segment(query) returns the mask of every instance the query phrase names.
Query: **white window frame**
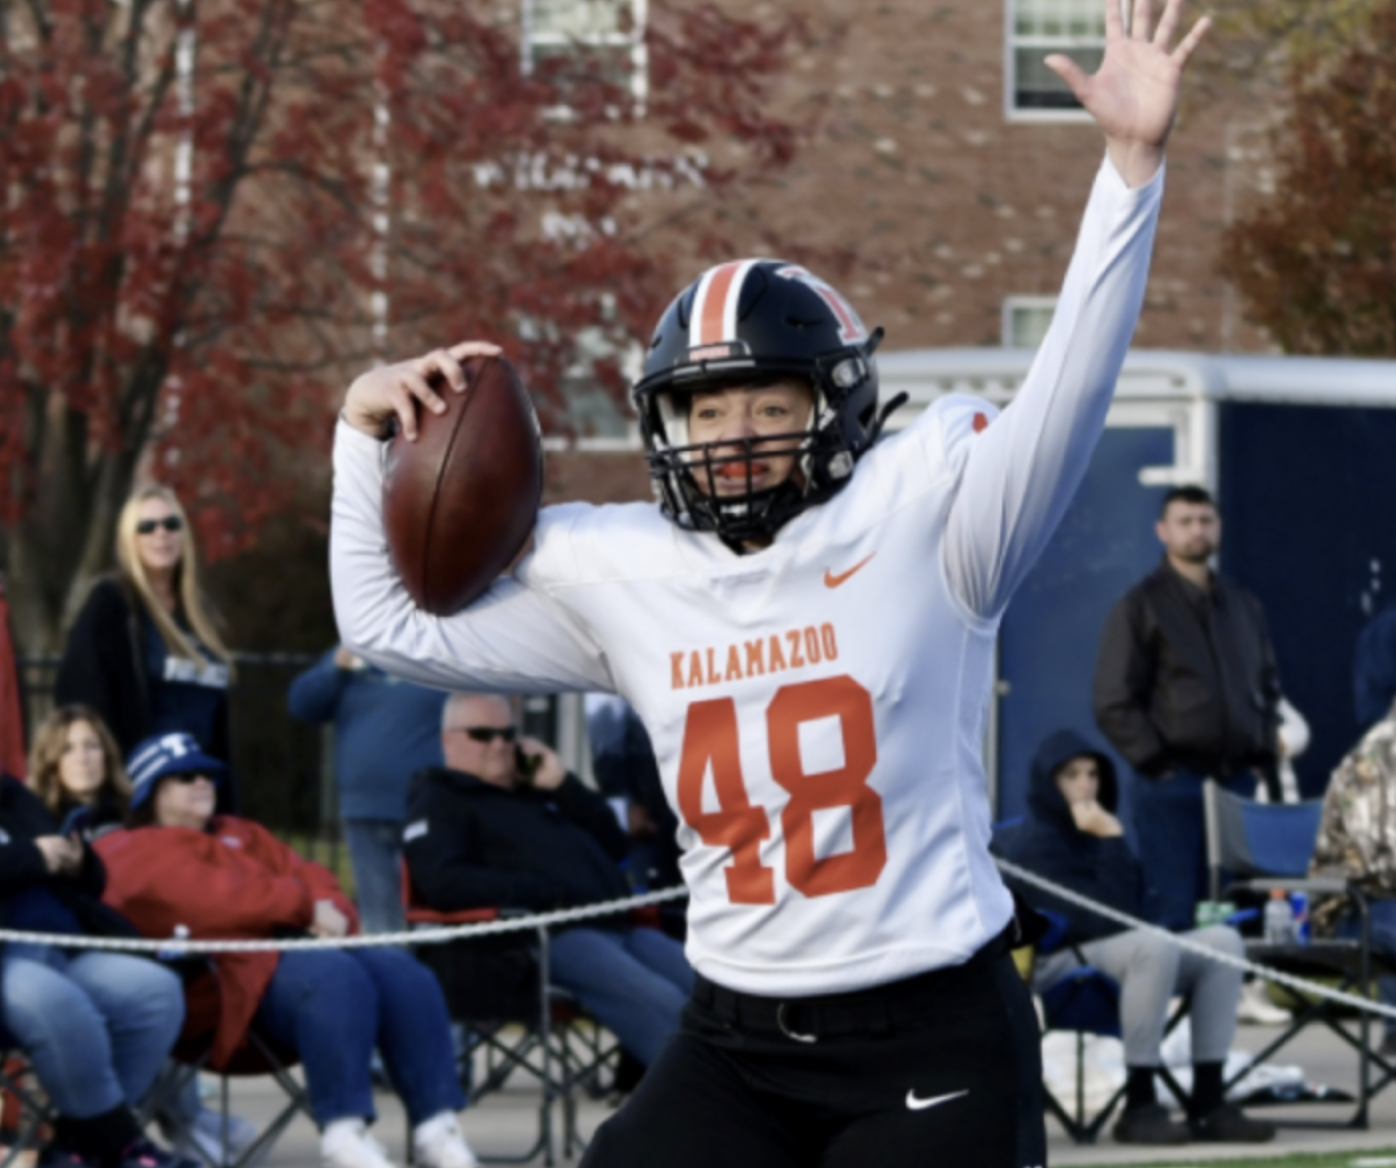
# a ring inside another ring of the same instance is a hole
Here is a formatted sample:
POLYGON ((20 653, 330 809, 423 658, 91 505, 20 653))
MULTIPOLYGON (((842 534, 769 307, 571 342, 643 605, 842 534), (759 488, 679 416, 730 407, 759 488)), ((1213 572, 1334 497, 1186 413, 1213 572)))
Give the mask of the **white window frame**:
MULTIPOLYGON (((1016 50, 1019 46, 1016 30, 1016 9, 1023 0, 1004 0, 1004 39, 1003 46, 1004 86, 1004 115, 1007 122, 1049 124, 1089 124, 1094 120, 1083 108, 1045 109, 1016 107, 1016 50)), ((1086 42, 1076 38, 1031 38, 1032 45, 1041 49, 1044 55, 1050 52, 1061 52, 1069 56, 1073 48, 1104 46, 1104 34, 1099 41, 1086 42)), ((1128 0, 1121 0, 1122 11, 1128 7, 1128 0)))
POLYGON ((1014 316, 1018 310, 1036 310, 1047 309, 1055 311, 1059 300, 1059 296, 1027 295, 1011 295, 1004 298, 1001 311, 1001 346, 1011 348, 1022 347, 1013 344, 1014 332, 1014 316))
MULTIPOLYGON (((577 36, 536 27, 535 7, 539 0, 521 0, 522 33, 521 38, 521 71, 525 77, 533 74, 535 49, 541 47, 567 47, 575 44, 583 46, 629 48, 631 63, 631 90, 634 117, 641 118, 645 116, 648 94, 648 52, 646 36, 648 0, 614 0, 617 6, 629 4, 631 12, 631 31, 627 33, 600 33, 577 36)), ((570 108, 564 105, 549 111, 553 116, 566 118, 571 114, 570 108)), ((556 4, 565 0, 550 0, 556 4)))

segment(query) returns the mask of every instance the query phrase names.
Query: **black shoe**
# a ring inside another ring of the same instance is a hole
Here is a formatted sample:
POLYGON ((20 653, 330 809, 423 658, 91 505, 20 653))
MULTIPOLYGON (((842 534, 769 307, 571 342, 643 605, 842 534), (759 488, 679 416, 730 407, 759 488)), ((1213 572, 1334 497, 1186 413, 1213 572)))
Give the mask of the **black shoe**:
POLYGON ((144 1136, 134 1141, 122 1151, 119 1168, 203 1168, 197 1162, 162 1149, 144 1136))
POLYGON ((1173 1121, 1165 1108, 1157 1103, 1150 1103, 1124 1112, 1113 1126, 1112 1133, 1116 1142, 1145 1145, 1180 1145, 1189 1142, 1189 1129, 1185 1124, 1173 1121))
POLYGON ((1189 1125, 1193 1138, 1200 1141, 1228 1143, 1266 1143, 1275 1137, 1276 1131, 1274 1125, 1248 1118, 1237 1104, 1225 1103, 1200 1119, 1190 1120, 1189 1125))

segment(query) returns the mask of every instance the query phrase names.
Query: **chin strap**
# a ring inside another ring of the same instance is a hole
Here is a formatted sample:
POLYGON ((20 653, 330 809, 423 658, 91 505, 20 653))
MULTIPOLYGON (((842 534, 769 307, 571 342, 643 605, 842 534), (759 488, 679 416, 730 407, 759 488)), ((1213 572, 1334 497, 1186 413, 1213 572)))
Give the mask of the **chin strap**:
POLYGON ((876 443, 888 418, 892 414, 909 400, 909 393, 903 392, 896 395, 879 410, 876 420, 871 428, 868 443, 869 447, 876 443))

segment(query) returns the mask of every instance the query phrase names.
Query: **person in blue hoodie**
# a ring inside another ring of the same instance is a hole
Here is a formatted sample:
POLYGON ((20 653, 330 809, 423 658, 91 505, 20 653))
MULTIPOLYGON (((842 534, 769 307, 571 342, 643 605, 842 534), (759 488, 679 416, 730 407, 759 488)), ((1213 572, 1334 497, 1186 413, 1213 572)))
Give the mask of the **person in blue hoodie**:
MULTIPOLYGON (((1119 1142, 1152 1145, 1182 1144, 1191 1139, 1222 1142, 1264 1142, 1274 1137, 1274 1126, 1251 1119, 1223 1097, 1223 1068, 1235 1030, 1242 975, 1239 970, 1182 949, 1157 932, 1127 929, 1115 921, 1021 882, 1009 881, 1031 906, 1066 921, 1061 946, 1038 958, 1034 973, 1034 991, 1042 993, 1082 964, 1092 965, 1120 983, 1120 1009, 1127 1075, 1125 1107, 1112 1132, 1119 1142), (1155 1078, 1169 1001, 1175 994, 1191 994, 1190 1018, 1194 1073, 1191 1105, 1186 1123, 1175 1122, 1156 1099, 1155 1078)), ((1034 759, 1028 795, 1028 814, 1021 823, 998 832, 994 851, 1013 863, 1088 898, 1135 917, 1142 917, 1143 879, 1116 815, 1118 785, 1114 764, 1100 750, 1074 731, 1058 731, 1041 742, 1034 759)), ((1240 937, 1228 926, 1211 926, 1185 936, 1233 957, 1244 954, 1240 937)))

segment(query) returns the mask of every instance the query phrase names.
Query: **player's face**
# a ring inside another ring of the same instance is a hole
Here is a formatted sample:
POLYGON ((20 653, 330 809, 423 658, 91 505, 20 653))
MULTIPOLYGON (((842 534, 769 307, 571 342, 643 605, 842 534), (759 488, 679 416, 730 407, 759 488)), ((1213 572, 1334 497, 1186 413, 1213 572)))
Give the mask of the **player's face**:
POLYGON ((1099 789, 1099 769, 1097 760, 1084 756, 1071 759, 1056 772, 1055 779, 1058 787, 1068 804, 1091 803, 1097 801, 1099 789))
POLYGON ((1177 500, 1170 504, 1156 526, 1156 534, 1170 556, 1192 563, 1204 563, 1218 550, 1221 534, 1221 521, 1215 508, 1210 504, 1177 500))
MULTIPOLYGON (((743 441, 778 435, 798 435, 809 427, 813 393, 807 384, 797 378, 785 378, 771 384, 755 387, 737 386, 693 394, 688 423, 690 443, 715 443, 714 457, 744 454, 743 441)), ((796 438, 789 437, 769 442, 753 441, 750 465, 750 489, 754 491, 773 489, 797 472, 796 438)), ((731 495, 744 494, 748 488, 748 461, 744 458, 714 466, 711 484, 707 473, 695 472, 694 477, 704 494, 731 495)))

